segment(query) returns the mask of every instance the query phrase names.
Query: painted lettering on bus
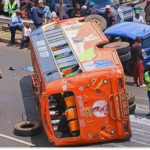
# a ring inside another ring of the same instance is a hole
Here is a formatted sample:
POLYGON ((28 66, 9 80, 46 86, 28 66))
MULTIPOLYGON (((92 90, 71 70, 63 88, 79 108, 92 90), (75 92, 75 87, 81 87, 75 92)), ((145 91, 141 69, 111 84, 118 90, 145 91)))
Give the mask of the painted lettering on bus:
POLYGON ((82 96, 77 96, 78 106, 79 104, 80 113, 81 117, 85 117, 84 105, 83 101, 82 96))

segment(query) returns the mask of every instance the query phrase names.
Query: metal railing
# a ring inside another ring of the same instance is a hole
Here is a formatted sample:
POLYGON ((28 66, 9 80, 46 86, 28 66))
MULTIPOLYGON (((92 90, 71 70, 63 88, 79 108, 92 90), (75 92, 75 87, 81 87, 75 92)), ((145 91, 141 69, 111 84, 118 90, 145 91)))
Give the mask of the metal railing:
MULTIPOLYGON (((1 26, 3 24, 9 24, 10 20, 10 18, 9 17, 1 16, 0 17, 0 22, 1 26)), ((31 27, 34 27, 33 21, 29 20, 23 20, 24 23, 30 23, 31 27)))

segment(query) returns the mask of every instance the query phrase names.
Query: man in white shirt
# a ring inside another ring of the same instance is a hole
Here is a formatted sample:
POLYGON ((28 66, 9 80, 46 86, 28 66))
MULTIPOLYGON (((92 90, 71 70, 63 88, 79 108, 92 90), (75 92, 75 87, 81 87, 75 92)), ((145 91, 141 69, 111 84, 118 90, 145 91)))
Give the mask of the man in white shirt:
POLYGON ((133 22, 140 23, 144 24, 144 20, 142 16, 140 14, 140 10, 136 9, 135 11, 135 15, 133 19, 133 22))
POLYGON ((115 18, 115 22, 116 24, 121 22, 125 22, 124 21, 123 11, 119 8, 119 4, 115 4, 114 6, 115 12, 114 11, 115 18))
POLYGON ((11 33, 11 38, 10 43, 11 41, 11 46, 15 47, 14 46, 15 42, 15 34, 17 29, 21 29, 23 26, 23 22, 20 16, 21 13, 19 9, 17 9, 15 13, 11 16, 9 25, 11 33))

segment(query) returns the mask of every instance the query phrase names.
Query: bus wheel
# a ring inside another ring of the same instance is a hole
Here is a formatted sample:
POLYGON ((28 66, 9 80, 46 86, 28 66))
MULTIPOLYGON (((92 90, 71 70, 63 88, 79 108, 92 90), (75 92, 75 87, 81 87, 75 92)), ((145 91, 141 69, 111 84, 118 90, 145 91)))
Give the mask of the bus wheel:
POLYGON ((84 21, 86 22, 90 22, 91 21, 96 23, 101 29, 103 32, 105 30, 107 26, 107 22, 106 21, 102 16, 98 15, 90 15, 86 17, 84 21))
POLYGON ((129 43, 125 42, 114 42, 104 45, 104 48, 112 48, 116 49, 117 52, 119 56, 124 55, 128 53, 129 53, 130 49, 130 47, 129 43))
POLYGON ((25 121, 27 122, 23 121, 25 122, 21 122, 15 125, 14 130, 14 134, 20 136, 25 136, 23 137, 27 136, 31 136, 39 134, 41 131, 41 127, 40 123, 33 121, 25 121))
POLYGON ((126 65, 126 69, 129 74, 133 76, 134 70, 134 63, 132 61, 128 61, 126 65))
POLYGON ((129 106, 129 113, 132 114, 133 114, 136 108, 136 103, 134 102, 133 104, 129 106))

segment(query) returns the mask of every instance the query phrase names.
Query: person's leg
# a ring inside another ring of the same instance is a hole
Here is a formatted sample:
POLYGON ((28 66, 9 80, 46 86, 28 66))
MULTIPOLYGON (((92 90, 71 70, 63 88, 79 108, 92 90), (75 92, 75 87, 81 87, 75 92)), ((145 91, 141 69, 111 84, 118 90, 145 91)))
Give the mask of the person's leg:
POLYGON ((15 36, 16 28, 14 27, 10 27, 11 34, 11 38, 10 42, 11 40, 11 45, 14 45, 15 43, 15 36))
POLYGON ((134 63, 134 77, 133 75, 134 81, 134 85, 137 86, 138 84, 138 63, 134 63))
POLYGON ((141 63, 140 61, 138 67, 139 65, 138 69, 139 67, 139 80, 140 86, 144 85, 143 87, 147 85, 145 85, 144 84, 144 68, 142 60, 141 63))
POLYGON ((27 37, 23 37, 23 38, 20 45, 20 49, 23 49, 25 42, 27 42, 27 37))

